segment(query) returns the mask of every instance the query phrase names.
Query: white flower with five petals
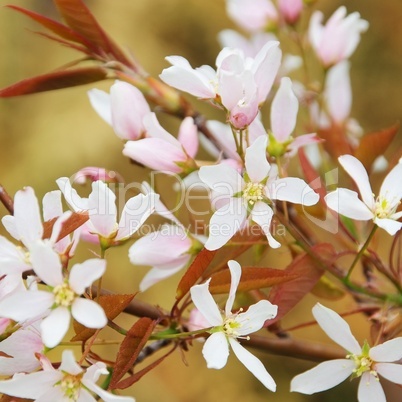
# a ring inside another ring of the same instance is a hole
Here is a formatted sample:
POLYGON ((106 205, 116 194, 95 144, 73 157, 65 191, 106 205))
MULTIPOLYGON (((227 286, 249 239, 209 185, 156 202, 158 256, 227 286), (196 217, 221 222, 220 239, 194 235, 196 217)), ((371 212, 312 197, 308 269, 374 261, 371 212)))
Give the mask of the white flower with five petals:
POLYGON ((241 275, 241 267, 236 261, 230 260, 228 264, 231 275, 231 283, 229 295, 225 307, 225 311, 221 312, 209 291, 209 284, 210 280, 203 284, 193 286, 190 291, 194 305, 209 324, 213 328, 209 331, 211 334, 203 346, 203 355, 207 363, 208 368, 220 369, 225 366, 229 355, 229 344, 237 357, 245 366, 264 386, 272 391, 276 391, 276 384, 259 359, 258 359, 248 351, 239 343, 237 339, 246 339, 249 334, 257 331, 263 327, 265 321, 274 318, 277 313, 277 306, 272 304, 266 300, 262 300, 248 308, 246 312, 231 313, 241 275))
POLYGON ((379 380, 379 375, 394 383, 402 384, 402 365, 394 363, 402 358, 402 336, 370 348, 366 342, 362 348, 351 332, 349 326, 343 318, 333 311, 318 303, 313 309, 313 314, 318 323, 330 338, 348 351, 345 359, 338 359, 324 362, 312 369, 293 378, 291 385, 291 391, 307 394, 311 394, 329 389, 337 385, 350 376, 361 378, 358 390, 358 402, 386 402, 386 398, 379 380))

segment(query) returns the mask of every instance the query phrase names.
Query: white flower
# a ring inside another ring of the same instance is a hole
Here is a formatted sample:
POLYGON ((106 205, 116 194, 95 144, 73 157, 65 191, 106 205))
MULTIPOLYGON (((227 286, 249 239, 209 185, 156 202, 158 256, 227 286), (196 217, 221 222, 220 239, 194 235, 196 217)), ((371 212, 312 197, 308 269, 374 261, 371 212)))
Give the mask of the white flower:
POLYGON ((339 188, 333 192, 329 193, 325 198, 328 207, 345 216, 357 220, 373 220, 376 225, 387 231, 390 235, 394 235, 402 227, 402 223, 397 221, 402 217, 402 212, 396 212, 402 197, 402 163, 398 163, 388 174, 385 178, 380 189, 379 196, 375 198, 371 188, 367 172, 361 162, 356 158, 350 155, 344 155, 338 158, 339 162, 355 182, 359 190, 362 200, 358 199, 358 194, 354 191, 343 188, 339 188))
POLYGON ((62 362, 58 370, 47 366, 44 370, 28 374, 16 374, 11 380, 0 381, 0 392, 4 394, 21 398, 27 398, 42 402, 56 402, 60 401, 79 402, 96 402, 96 399, 92 396, 91 392, 99 396, 104 402, 135 402, 134 398, 114 395, 104 390, 96 384, 97 381, 101 375, 108 375, 109 373, 104 363, 98 362, 91 366, 85 371, 77 364, 71 350, 63 350, 62 362))
POLYGON ((262 300, 255 304, 250 306, 246 312, 231 313, 236 292, 241 276, 241 266, 235 261, 231 260, 228 263, 231 275, 231 283, 229 295, 226 304, 224 312, 221 312, 209 291, 209 284, 210 280, 203 284, 193 286, 190 291, 193 302, 198 310, 209 324, 213 328, 209 331, 211 334, 203 346, 203 355, 207 363, 208 368, 220 369, 225 366, 229 355, 229 344, 237 357, 254 376, 266 387, 272 391, 276 391, 276 384, 259 359, 258 359, 243 347, 240 344, 237 339, 247 339, 247 335, 257 331, 262 328, 266 320, 274 318, 277 313, 277 306, 273 305, 268 300, 262 300))
POLYGON ((81 264, 76 264, 72 267, 68 278, 63 276, 62 267, 59 256, 52 248, 48 242, 38 242, 31 250, 31 259, 34 270, 38 277, 48 286, 48 290, 38 290, 14 292, 0 301, 0 316, 13 319, 18 322, 22 322, 47 314, 40 325, 43 343, 50 348, 54 347, 60 343, 69 328, 71 316, 79 322, 88 328, 103 328, 107 323, 107 319, 102 307, 93 301, 80 297, 89 286, 104 274, 106 267, 106 261, 99 259, 90 259, 81 264))
POLYGON ((217 209, 211 218, 209 226, 209 238, 205 245, 208 250, 218 249, 228 242, 232 236, 246 224, 248 214, 252 220, 260 226, 265 234, 271 247, 276 248, 281 245, 273 237, 270 232, 271 221, 274 213, 272 207, 272 200, 279 200, 308 205, 313 205, 318 201, 319 197, 304 181, 298 178, 277 178, 277 170, 276 165, 270 165, 266 157, 267 136, 259 136, 246 151, 245 158, 246 171, 242 177, 237 171, 225 164, 202 167, 199 172, 200 179, 212 189, 214 193, 217 209))
POLYGON ((402 384, 402 365, 391 363, 402 359, 402 336, 370 348, 366 342, 362 348, 351 332, 348 324, 336 313, 318 303, 313 309, 313 314, 318 323, 330 338, 348 351, 345 359, 338 359, 322 363, 310 370, 295 377, 291 383, 291 391, 307 394, 311 394, 329 389, 337 385, 350 376, 355 377, 361 377, 358 391, 358 402, 386 402, 386 397, 379 381, 379 375, 394 383, 402 384))

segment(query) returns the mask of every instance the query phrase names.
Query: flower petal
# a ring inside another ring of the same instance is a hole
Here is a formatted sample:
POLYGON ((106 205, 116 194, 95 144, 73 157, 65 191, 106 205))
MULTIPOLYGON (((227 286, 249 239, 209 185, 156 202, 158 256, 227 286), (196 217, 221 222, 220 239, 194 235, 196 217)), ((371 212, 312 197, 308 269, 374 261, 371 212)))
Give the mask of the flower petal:
POLYGON ((191 297, 193 302, 195 306, 209 323, 212 326, 217 326, 222 325, 223 321, 221 314, 217 305, 209 291, 209 287, 210 279, 203 284, 199 285, 192 286, 190 290, 191 297))
MULTIPOLYGON (((131 397, 127 396, 121 396, 110 393, 106 391, 93 382, 83 379, 82 382, 87 388, 96 394, 105 402, 135 402, 135 399, 131 397)), ((81 402, 81 395, 80 393, 80 397, 79 402, 81 402)), ((85 391, 85 390, 81 390, 81 393, 85 391)))
POLYGON ((358 159, 351 155, 343 155, 338 158, 338 160, 342 166, 349 175, 354 181, 358 188, 362 199, 371 211, 374 207, 374 199, 373 194, 369 180, 367 172, 362 163, 358 159))
POLYGON ((251 146, 246 149, 245 158, 245 165, 247 174, 250 178, 251 182, 258 183, 265 179, 268 175, 271 168, 266 156, 266 150, 268 138, 267 136, 259 136, 254 142, 251 146))
POLYGON ((239 342, 232 338, 229 338, 229 342, 235 354, 240 361, 265 387, 274 392, 276 391, 276 384, 272 377, 267 371, 261 361, 241 345, 239 342))
POLYGON ((89 328, 103 328, 107 323, 107 318, 105 313, 102 307, 93 300, 84 299, 80 298, 76 298, 73 303, 71 307, 71 313, 74 318, 80 323, 89 328))
POLYGON ((369 354, 370 358, 377 362, 394 362, 400 360, 402 357, 402 336, 394 339, 387 341, 385 343, 375 346, 370 349, 369 354))
POLYGON ((369 372, 365 372, 361 377, 358 389, 358 402, 386 402, 386 397, 384 393, 383 389, 380 383, 376 377, 369 372))
POLYGON ((225 312, 228 317, 231 313, 231 312, 235 298, 238 285, 240 281, 241 275, 241 267, 239 263, 233 260, 229 260, 231 261, 228 261, 228 266, 230 271, 231 277, 231 282, 230 289, 227 301, 225 307, 225 312))
POLYGON ((337 359, 324 362, 305 372, 294 377, 291 382, 291 392, 298 392, 309 395, 329 389, 339 384, 352 374, 356 364, 352 361, 347 359, 337 359))
POLYGON ((361 347, 351 332, 350 328, 346 321, 342 317, 332 310, 323 306, 319 303, 317 303, 312 310, 314 316, 320 326, 330 338, 349 352, 357 355, 361 355, 361 347))
POLYGON ((393 219, 389 219, 385 218, 381 219, 376 217, 374 220, 374 223, 386 231, 392 236, 396 234, 401 228, 402 226, 402 222, 399 222, 393 219))
POLYGON ((72 351, 68 349, 67 349, 63 351, 62 357, 62 361, 60 366, 60 370, 68 373, 73 375, 77 375, 83 372, 82 368, 77 364, 74 355, 72 351))
POLYGON ((188 117, 184 118, 180 126, 178 135, 178 139, 181 144, 188 155, 192 158, 194 158, 198 150, 198 144, 199 146, 198 137, 198 129, 194 122, 194 118, 188 116, 188 117))
POLYGON ((34 270, 37 276, 47 284, 54 287, 63 283, 62 267, 59 256, 57 252, 53 250, 52 245, 48 242, 36 242, 31 248, 30 259, 34 270))
POLYGON ((243 336, 255 332, 262 328, 265 322, 266 321, 274 318, 277 314, 278 306, 272 304, 267 300, 261 300, 255 304, 251 305, 246 312, 239 314, 236 318, 236 322, 241 324, 241 327, 237 329, 238 335, 243 336))
POLYGON ((60 343, 67 332, 70 324, 70 314, 69 310, 65 307, 60 306, 53 310, 51 312, 40 324, 41 329, 42 339, 44 343, 48 348, 52 348, 56 346, 60 343))
POLYGON ((212 251, 220 248, 228 242, 238 230, 240 230, 246 220, 247 210, 241 198, 232 198, 229 203, 217 210, 212 216, 209 225, 209 238, 205 244, 205 248, 212 251))
POLYGON ((377 372, 379 374, 383 377, 392 382, 402 385, 402 365, 400 364, 386 363, 376 363, 374 368, 377 372))
POLYGON ((80 295, 84 293, 85 289, 90 286, 93 282, 101 277, 104 273, 106 269, 106 260, 102 259, 90 259, 80 264, 75 264, 72 268, 70 272, 69 279, 69 284, 76 294, 80 295))
POLYGON ((338 189, 330 193, 325 196, 325 201, 328 207, 333 210, 340 214, 356 220, 370 220, 374 218, 374 216, 365 203, 360 200, 357 193, 348 189, 342 188, 338 188, 338 189))
POLYGON ((269 186, 269 195, 271 199, 281 200, 304 205, 309 206, 314 205, 319 201, 319 196, 304 180, 297 178, 292 177, 283 178, 274 180, 269 186))
POLYGON ((216 332, 209 336, 204 345, 202 351, 204 357, 207 363, 207 367, 214 369, 221 369, 226 365, 229 354, 229 347, 227 338, 223 332, 216 332))
POLYGON ((206 184, 214 191, 221 194, 228 195, 232 195, 237 193, 243 189, 244 185, 244 181, 237 171, 230 167, 225 164, 218 164, 220 165, 208 166, 204 166, 200 168, 199 172, 199 176, 202 181, 206 184))
POLYGON ((393 205, 397 205, 402 197, 402 188, 401 184, 402 170, 402 163, 400 162, 391 170, 385 178, 381 186, 379 196, 383 197, 389 201, 393 205))
POLYGON ((88 93, 89 100, 93 108, 104 121, 111 126, 112 126, 111 100, 110 96, 107 92, 95 88, 90 90, 89 89, 88 93))
POLYGON ((295 128, 299 104, 297 98, 292 89, 292 81, 287 77, 283 77, 280 82, 280 86, 273 100, 271 107, 271 130, 276 140, 281 143, 286 142, 295 128))
POLYGON ((272 218, 274 213, 272 209, 266 203, 262 202, 257 202, 253 207, 251 212, 251 216, 252 220, 260 226, 267 238, 269 245, 273 248, 277 248, 281 246, 281 245, 272 235, 270 231, 272 218))

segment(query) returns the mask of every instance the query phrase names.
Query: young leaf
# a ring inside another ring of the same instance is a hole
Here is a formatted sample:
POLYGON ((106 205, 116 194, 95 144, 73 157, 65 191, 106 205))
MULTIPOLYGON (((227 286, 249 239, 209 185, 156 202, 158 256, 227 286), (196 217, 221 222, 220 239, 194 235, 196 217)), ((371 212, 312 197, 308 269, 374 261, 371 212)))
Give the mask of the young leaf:
MULTIPOLYGON (((62 228, 57 240, 58 241, 62 239, 84 224, 89 218, 87 211, 82 213, 74 213, 63 223, 62 228)), ((44 222, 43 227, 44 225, 44 231, 43 238, 45 239, 50 238, 53 228, 53 226, 57 218, 55 218, 48 221, 44 222)))
MULTIPOLYGON (((112 320, 118 316, 128 305, 135 296, 135 294, 112 294, 108 295, 101 295, 98 302, 103 308, 108 319, 112 320)), ((97 331, 94 329, 90 329, 75 321, 74 320, 73 324, 76 335, 70 341, 82 341, 84 342, 90 338, 97 331)))
POLYGON ((157 322, 146 317, 140 319, 131 327, 123 341, 118 352, 110 384, 110 389, 115 389, 117 384, 127 372, 131 369, 137 358, 140 352, 148 340, 157 322))
POLYGON ((368 172, 370 172, 373 163, 377 157, 383 155, 390 144, 394 138, 399 129, 399 122, 390 127, 377 132, 370 133, 365 135, 361 140, 358 148, 355 151, 353 155, 361 161, 368 172))
POLYGON ((74 69, 58 71, 26 79, 0 90, 0 97, 4 98, 9 97, 24 95, 41 92, 71 87, 95 82, 103 80, 107 77, 107 70, 100 67, 86 67, 74 69))
MULTIPOLYGON (((315 285, 320 279, 324 273, 322 266, 312 257, 309 254, 305 253, 295 259, 284 271, 290 275, 296 275, 295 279, 273 287, 269 297, 269 301, 274 304, 278 305, 278 315, 272 320, 267 321, 266 326, 271 325, 279 320, 301 301, 304 296, 312 290, 315 285)), ((324 262, 330 262, 337 253, 331 244, 322 243, 312 247, 311 251, 316 255, 324 262)))
POLYGON ((192 286, 195 285, 198 280, 202 276, 204 272, 208 267, 215 255, 217 251, 210 251, 205 248, 199 252, 190 266, 186 272, 181 279, 176 291, 176 298, 179 302, 189 291, 192 286))
MULTIPOLYGON (((291 274, 283 270, 259 267, 243 267, 242 272, 241 279, 238 287, 238 291, 246 291, 268 287, 269 287, 298 278, 296 274, 291 274)), ((212 275, 209 289, 212 294, 228 293, 230 288, 231 280, 230 270, 223 270, 212 275)))
POLYGON ((331 156, 335 160, 340 156, 346 154, 352 154, 352 148, 350 144, 347 139, 344 127, 336 125, 332 125, 330 128, 318 130, 318 134, 320 138, 324 139, 323 145, 325 149, 331 156))

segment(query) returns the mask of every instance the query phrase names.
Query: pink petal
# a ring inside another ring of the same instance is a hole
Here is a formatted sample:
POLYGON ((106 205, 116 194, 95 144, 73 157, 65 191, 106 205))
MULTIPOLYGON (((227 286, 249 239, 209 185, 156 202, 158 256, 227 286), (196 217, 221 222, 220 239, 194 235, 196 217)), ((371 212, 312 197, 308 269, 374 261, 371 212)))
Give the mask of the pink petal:
POLYGON ((221 369, 226 365, 229 354, 229 348, 228 341, 226 337, 223 332, 216 332, 209 336, 204 345, 202 351, 204 357, 207 363, 207 367, 214 369, 221 369))
POLYGON ((247 210, 243 202, 242 198, 232 198, 230 203, 219 209, 212 215, 209 225, 209 238, 205 244, 205 248, 212 251, 218 249, 227 243, 233 236, 243 225, 247 216, 247 210))
POLYGON ((72 316, 80 323, 89 328, 103 328, 107 323, 107 318, 104 311, 102 307, 94 301, 80 298, 76 298, 73 303, 71 309, 72 316))
POLYGON ((358 187, 362 200, 366 204, 371 211, 374 207, 374 201, 373 194, 369 180, 367 172, 364 167, 362 163, 356 158, 351 155, 344 155, 337 158, 345 170, 354 181, 358 187))
POLYGON ((377 378, 369 372, 365 372, 361 377, 358 389, 358 402, 386 402, 386 397, 381 385, 377 378))
POLYGON ((196 285, 190 288, 190 292, 192 300, 195 306, 204 317, 208 321, 211 326, 217 326, 222 325, 223 321, 221 314, 217 305, 209 291, 209 287, 210 279, 205 283, 200 285, 196 285))
POLYGON ((246 312, 241 313, 237 316, 236 321, 241 324, 241 327, 237 330, 240 336, 244 336, 257 331, 263 327, 265 321, 272 319, 277 315, 278 306, 272 304, 266 300, 260 300, 260 301, 252 305, 248 308, 246 312))
POLYGON ((178 139, 181 144, 188 155, 193 159, 197 153, 198 149, 198 129, 194 122, 194 119, 191 117, 186 117, 182 122, 179 130, 178 139))
POLYGON ((355 368, 355 363, 348 359, 337 359, 324 362, 313 368, 293 378, 291 382, 291 392, 298 392, 309 395, 329 389, 339 384, 352 374, 352 373, 355 368))
POLYGON ((267 159, 266 154, 266 150, 268 138, 267 136, 259 136, 254 142, 251 146, 246 149, 245 160, 245 165, 247 174, 253 183, 258 183, 266 179, 269 174, 271 167, 267 159))
POLYGON ((326 332, 327 336, 342 347, 349 352, 357 355, 361 355, 361 347, 351 332, 350 327, 344 319, 331 309, 325 307, 319 303, 317 303, 312 310, 314 316, 321 328, 326 332))
POLYGON ((152 138, 157 138, 165 141, 178 148, 182 147, 181 146, 180 142, 161 126, 154 112, 146 114, 143 118, 143 122, 148 136, 152 138))
POLYGON ((233 260, 229 260, 231 261, 228 261, 228 266, 230 271, 231 277, 231 282, 230 289, 227 301, 225 306, 225 310, 226 316, 230 316, 231 312, 236 295, 237 288, 240 281, 241 275, 241 267, 239 263, 233 260))
POLYGON ((287 141, 295 128, 299 104, 297 98, 293 92, 292 87, 292 83, 290 79, 284 76, 281 80, 280 86, 273 100, 271 107, 271 129, 276 140, 281 143, 287 141))
POLYGON ((58 345, 63 339, 67 332, 69 328, 70 322, 70 313, 68 308, 60 306, 53 310, 51 312, 46 318, 42 320, 41 325, 40 325, 43 343, 49 348, 52 348, 58 345))
POLYGON ((266 388, 274 392, 276 391, 276 384, 272 377, 267 371, 261 361, 242 346, 233 338, 229 338, 229 342, 235 354, 240 361, 266 388))
POLYGON ((90 286, 93 282, 101 277, 105 273, 106 267, 106 260, 102 259, 90 259, 80 264, 75 264, 72 268, 70 272, 69 279, 69 284, 76 294, 81 295, 83 294, 86 288, 90 286))
POLYGON ((360 200, 357 193, 353 191, 346 189, 342 188, 338 188, 338 189, 330 193, 325 196, 325 201, 328 207, 342 215, 346 216, 353 219, 360 220, 368 220, 373 219, 374 216, 372 212, 368 209, 367 205, 360 200))

